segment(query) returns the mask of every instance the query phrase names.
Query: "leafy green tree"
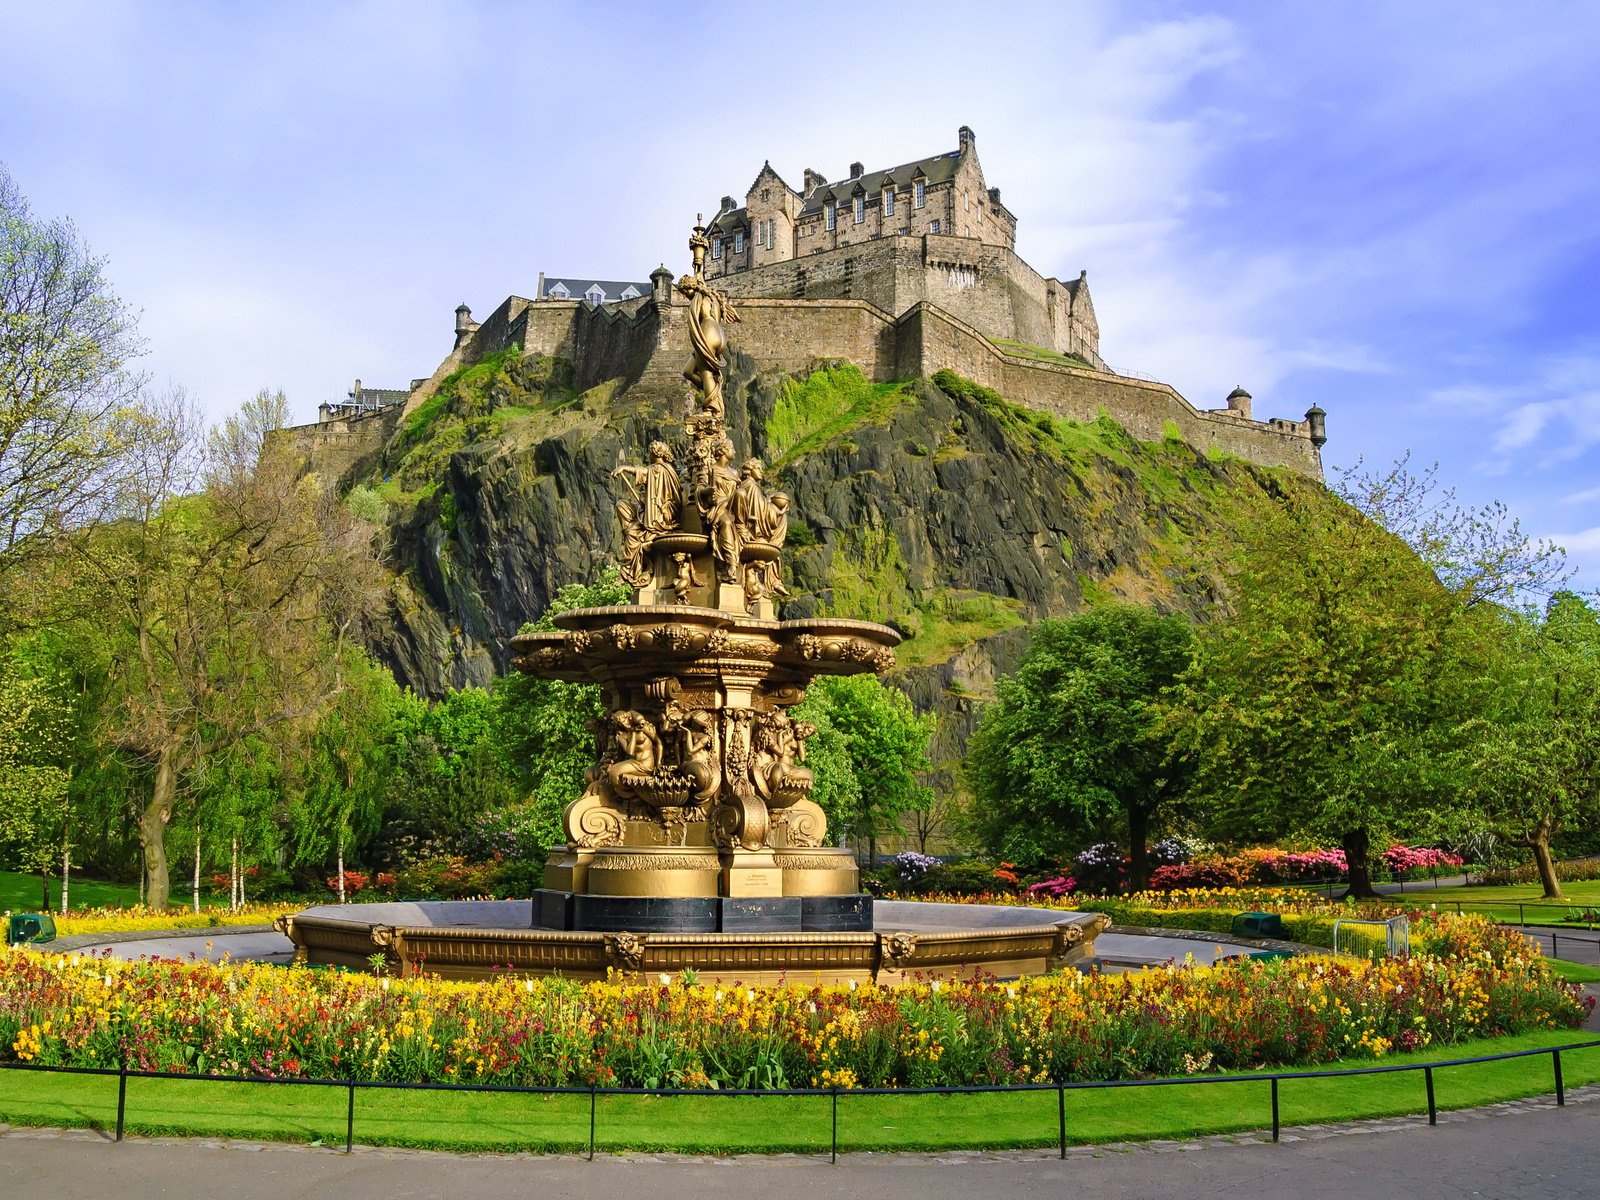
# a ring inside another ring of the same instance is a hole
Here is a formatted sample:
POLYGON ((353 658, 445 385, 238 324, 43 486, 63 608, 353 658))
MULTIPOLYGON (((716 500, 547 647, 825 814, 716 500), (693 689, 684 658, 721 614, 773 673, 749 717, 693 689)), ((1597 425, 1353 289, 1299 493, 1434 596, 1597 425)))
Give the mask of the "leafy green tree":
POLYGON ((134 315, 116 298, 103 274, 103 262, 88 253, 70 221, 41 222, 34 217, 11 177, 0 167, 0 584, 14 604, 22 584, 16 570, 48 548, 56 536, 104 516, 117 483, 114 467, 140 435, 139 393, 143 380, 128 366, 142 351, 134 315))
MULTIPOLYGON (((538 842, 546 848, 565 839, 560 819, 566 806, 582 792, 586 770, 594 764, 595 736, 590 725, 603 719, 605 712, 598 686, 536 678, 513 671, 497 681, 494 691, 494 739, 500 757, 535 810, 534 828, 538 842)), ((593 583, 563 587, 541 618, 524 626, 523 632, 554 629, 554 615, 572 609, 626 603, 632 594, 614 567, 608 569, 593 583)))
POLYGON ((50 907, 49 876, 60 855, 66 830, 70 775, 62 764, 70 755, 71 706, 58 679, 36 674, 12 667, 0 676, 0 860, 17 870, 40 875, 44 909, 50 907))
POLYGON ((1241 513, 1239 554, 1229 580, 1232 615, 1200 631, 1195 659, 1174 695, 1169 722, 1174 745, 1196 769, 1195 790, 1207 801, 1210 824, 1224 837, 1257 841, 1289 836, 1339 840, 1347 854, 1352 895, 1372 895, 1369 864, 1374 842, 1395 835, 1425 835, 1442 813, 1459 804, 1454 752, 1459 726, 1477 710, 1493 610, 1467 605, 1395 534, 1319 490, 1297 484, 1276 500, 1241 513))
POLYGON ((926 751, 936 722, 932 714, 917 715, 905 693, 883 684, 874 674, 821 678, 810 686, 806 700, 792 710, 794 719, 811 721, 819 731, 808 746, 808 761, 817 777, 816 794, 837 833, 867 842, 869 861, 875 861, 877 837, 897 828, 902 815, 929 807, 933 791, 920 779, 933 770, 926 751))
POLYGON ((397 753, 397 721, 403 699, 390 671, 372 662, 359 648, 345 646, 339 692, 310 735, 304 762, 296 772, 297 795, 293 810, 295 862, 323 867, 333 856, 339 902, 346 901, 345 876, 347 854, 373 836, 381 826, 383 801, 393 776, 397 753))
POLYGON ((118 481, 118 517, 75 545, 77 585, 99 597, 91 618, 107 635, 116 665, 104 712, 107 741, 144 765, 150 785, 138 816, 148 903, 165 906, 170 883, 164 833, 178 811, 186 778, 204 776, 213 761, 251 738, 273 738, 285 744, 309 729, 339 689, 339 649, 377 592, 372 528, 362 525, 269 435, 283 414, 281 398, 262 394, 208 442, 182 398, 171 400, 155 419, 162 436, 148 438, 118 481))
POLYGON ((1149 881, 1148 845, 1160 820, 1183 796, 1190 772, 1170 755, 1170 734, 1159 719, 1161 692, 1173 685, 1190 662, 1194 634, 1185 619, 1134 605, 1111 605, 1068 620, 1052 619, 1038 623, 1015 674, 999 683, 997 699, 986 708, 968 748, 968 771, 979 828, 990 851, 1004 858, 1034 864, 1061 859, 1074 850, 1113 831, 1130 849, 1132 886, 1143 889, 1149 881))
POLYGON ((1489 716, 1467 726, 1465 790, 1495 833, 1532 852, 1547 899, 1562 896, 1550 844, 1563 829, 1593 825, 1600 820, 1600 612, 1572 592, 1558 592, 1541 618, 1515 615, 1506 621, 1489 716))

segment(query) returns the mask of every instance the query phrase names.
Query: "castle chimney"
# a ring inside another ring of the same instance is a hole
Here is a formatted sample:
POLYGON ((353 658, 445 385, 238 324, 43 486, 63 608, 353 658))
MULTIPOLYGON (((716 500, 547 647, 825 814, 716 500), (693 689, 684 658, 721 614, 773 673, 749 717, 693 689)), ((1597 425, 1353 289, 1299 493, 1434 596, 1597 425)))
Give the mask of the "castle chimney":
POLYGON ((1252 413, 1252 396, 1241 386, 1237 386, 1225 397, 1228 410, 1246 419, 1251 419, 1252 413))
POLYGON ((859 179, 864 173, 864 165, 860 162, 853 162, 850 167, 850 179, 859 179))
POLYGON ((975 149, 975 136, 970 127, 963 125, 958 130, 959 151, 963 154, 975 149))
POLYGON ((1001 203, 1001 195, 999 187, 992 187, 987 191, 992 204, 998 207, 1001 203))
POLYGON ((658 308, 664 308, 670 305, 671 300, 673 279, 672 272, 665 267, 664 263, 650 274, 652 300, 658 308))
POLYGON ((1315 404, 1305 413, 1305 419, 1308 426, 1309 437, 1314 446, 1319 450, 1327 440, 1325 428, 1325 411, 1315 404))
POLYGON ((826 177, 808 167, 804 169, 803 188, 803 197, 808 199, 817 187, 827 183, 826 177))
POLYGON ((733 197, 725 195, 721 201, 721 205, 718 216, 731 211, 737 207, 733 197))

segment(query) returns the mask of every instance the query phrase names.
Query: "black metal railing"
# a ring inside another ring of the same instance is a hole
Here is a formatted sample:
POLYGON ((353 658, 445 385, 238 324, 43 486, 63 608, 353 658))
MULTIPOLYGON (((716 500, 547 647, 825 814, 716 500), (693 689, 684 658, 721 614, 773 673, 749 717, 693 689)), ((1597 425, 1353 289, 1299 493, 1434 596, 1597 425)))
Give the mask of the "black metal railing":
POLYGON ((1434 1073, 1441 1069, 1548 1055, 1551 1059, 1556 1106, 1566 1106, 1566 1095, 1561 1057, 1564 1052, 1600 1047, 1600 1039, 1551 1047, 1512 1051, 1428 1063, 1383 1065, 1332 1070, 1263 1072, 1240 1075, 1202 1075, 1149 1079, 928 1087, 753 1089, 710 1089, 459 1084, 273 1077, 253 1075, 216 1075, 109 1068, 64 1067, 24 1063, 0 1063, 0 1069, 118 1078, 115 1141, 123 1141, 127 1108, 127 1082, 131 1078, 347 1089, 345 1152, 353 1151, 356 1119, 356 1093, 360 1090, 471 1092, 544 1096, 587 1095, 589 1102, 588 1160, 596 1156, 597 1099, 621 1096, 718 1098, 723 1097, 827 1097, 831 1108, 830 1162, 836 1162, 839 1150, 839 1099, 868 1096, 955 1095, 1056 1092, 1057 1098, 1059 1153, 1067 1157, 1067 1092, 1094 1090, 1205 1085, 1269 1085, 1272 1141, 1279 1142, 1281 1132, 1280 1081, 1311 1080, 1415 1072, 1423 1073, 1428 1125, 1438 1124, 1434 1073))

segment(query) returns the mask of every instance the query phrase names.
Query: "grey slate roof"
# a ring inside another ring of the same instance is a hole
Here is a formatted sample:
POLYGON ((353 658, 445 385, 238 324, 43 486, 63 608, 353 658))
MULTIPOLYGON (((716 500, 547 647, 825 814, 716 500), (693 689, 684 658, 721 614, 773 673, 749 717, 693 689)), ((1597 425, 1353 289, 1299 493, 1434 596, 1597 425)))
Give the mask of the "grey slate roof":
POLYGON ((542 293, 536 300, 560 299, 585 300, 590 289, 598 285, 604 295, 603 303, 617 302, 625 298, 622 292, 631 287, 638 296, 648 296, 651 292, 650 282, 598 280, 583 278, 557 277, 547 275, 544 279, 542 293), (558 285, 565 287, 566 296, 550 294, 558 285))
POLYGON ((821 185, 806 199, 801 211, 802 216, 821 212, 826 195, 833 194, 839 202, 847 202, 859 183, 870 197, 882 191, 885 180, 892 178, 897 188, 909 188, 917 171, 921 171, 929 187, 950 181, 954 176, 960 151, 956 150, 897 166, 887 170, 868 171, 858 178, 847 179, 821 185))

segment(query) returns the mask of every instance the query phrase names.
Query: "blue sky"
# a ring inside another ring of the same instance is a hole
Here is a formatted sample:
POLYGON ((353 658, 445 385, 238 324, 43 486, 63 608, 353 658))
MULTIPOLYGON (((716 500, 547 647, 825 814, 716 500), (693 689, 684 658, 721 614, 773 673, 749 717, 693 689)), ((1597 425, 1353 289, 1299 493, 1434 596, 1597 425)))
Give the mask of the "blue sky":
POLYGON ((680 270, 692 216, 745 189, 766 158, 793 184, 808 165, 831 177, 954 148, 957 126, 973 126, 987 177, 1019 218, 1018 251, 1046 275, 1090 274, 1108 363, 1171 382, 1198 407, 1217 407, 1235 383, 1254 393, 1257 416, 1299 416, 1315 401, 1328 412, 1328 465, 1385 464, 1409 449, 1470 503, 1502 498, 1530 531, 1565 543, 1587 589, 1600 586, 1600 8, 1592 3, 1095 4, 762 5, 378 3, 184 4, 0 0, 0 156, 40 216, 70 215, 142 322, 155 381, 180 383, 215 417, 263 387, 283 387, 303 420, 358 378, 393 387, 430 372, 450 347, 454 305, 465 299, 480 317, 545 273, 643 279, 659 261, 680 270))

